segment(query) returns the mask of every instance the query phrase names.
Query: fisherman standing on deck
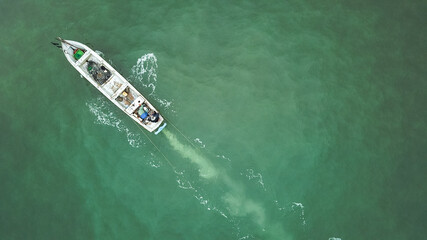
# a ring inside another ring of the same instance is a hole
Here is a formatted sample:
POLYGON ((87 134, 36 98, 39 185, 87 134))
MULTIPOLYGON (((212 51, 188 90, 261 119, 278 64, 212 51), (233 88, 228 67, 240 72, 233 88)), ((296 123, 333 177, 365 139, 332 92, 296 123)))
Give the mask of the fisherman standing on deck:
POLYGON ((150 121, 151 122, 158 122, 160 114, 157 112, 148 108, 144 103, 139 109, 138 112, 138 114, 143 121, 146 120, 150 121))
POLYGON ((143 106, 141 106, 138 111, 138 114, 142 120, 145 120, 148 116, 148 114, 145 110, 143 106))
POLYGON ((148 120, 152 122, 157 122, 159 119, 159 113, 155 111, 151 111, 150 116, 148 120))

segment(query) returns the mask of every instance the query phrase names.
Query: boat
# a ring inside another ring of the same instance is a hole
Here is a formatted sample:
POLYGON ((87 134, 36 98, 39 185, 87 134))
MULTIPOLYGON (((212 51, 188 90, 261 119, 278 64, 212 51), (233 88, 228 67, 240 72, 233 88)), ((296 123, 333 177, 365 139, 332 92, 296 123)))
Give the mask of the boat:
POLYGON ((156 136, 166 125, 166 123, 161 126, 164 121, 164 117, 159 112, 147 99, 107 62, 98 54, 86 45, 76 41, 62 39, 58 37, 60 44, 51 42, 56 46, 62 50, 70 64, 88 81, 106 97, 126 114, 138 124, 148 131, 151 132, 155 131, 156 136))

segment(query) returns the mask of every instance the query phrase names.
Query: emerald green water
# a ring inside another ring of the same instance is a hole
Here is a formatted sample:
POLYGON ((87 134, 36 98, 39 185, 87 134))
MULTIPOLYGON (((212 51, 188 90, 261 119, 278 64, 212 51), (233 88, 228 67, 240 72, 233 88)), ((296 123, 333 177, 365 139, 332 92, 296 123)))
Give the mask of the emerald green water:
POLYGON ((422 1, 360 1, 356 3, 337 1, 208 1, 204 2, 146 1, 7 1, 1 1, 0 111, 1 129, 0 142, 0 239, 311 239, 423 239, 427 233, 426 149, 426 76, 426 3, 422 1), (97 50, 171 121, 163 133, 149 136, 164 155, 160 154, 138 127, 75 71, 61 52, 50 44, 56 36, 87 43, 97 50))

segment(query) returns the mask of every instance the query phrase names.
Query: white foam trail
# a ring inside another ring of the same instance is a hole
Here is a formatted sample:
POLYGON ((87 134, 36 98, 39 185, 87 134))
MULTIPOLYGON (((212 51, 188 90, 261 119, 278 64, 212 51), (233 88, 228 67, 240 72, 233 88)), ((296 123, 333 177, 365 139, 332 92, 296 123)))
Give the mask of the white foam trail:
POLYGON ((143 143, 140 135, 133 132, 122 123, 122 120, 117 117, 113 112, 109 111, 109 107, 107 106, 108 102, 102 97, 98 97, 95 102, 85 103, 89 108, 90 112, 91 112, 96 116, 95 123, 109 126, 113 127, 119 131, 125 133, 128 141, 131 146, 136 148, 140 147, 143 143))
POLYGON ((165 99, 156 98, 156 102, 157 100, 160 104, 162 106, 166 109, 167 109, 171 106, 172 102, 173 101, 169 101, 165 99))
POLYGON ((132 74, 130 77, 133 81, 141 84, 145 87, 151 89, 151 93, 149 95, 153 97, 156 102, 160 104, 164 109, 168 109, 172 106, 172 101, 162 98, 156 97, 155 93, 157 81, 157 70, 158 66, 156 57, 153 53, 149 53, 144 55, 138 59, 136 65, 133 66, 131 70, 132 74))
POLYGON ((276 205, 277 206, 279 211, 284 211, 285 209, 285 207, 281 207, 279 206, 279 202, 276 200, 274 201, 276 205))
MULTIPOLYGON (((243 185, 237 183, 230 178, 223 172, 218 179, 223 181, 226 186, 231 190, 225 194, 222 199, 227 204, 227 208, 231 215, 240 217, 252 215, 255 222, 262 226, 265 224, 265 211, 262 205, 246 197, 244 191, 243 185)), ((180 153, 183 157, 188 159, 197 165, 199 169, 200 176, 206 179, 210 179, 219 176, 220 172, 212 165, 209 160, 198 153, 191 146, 187 146, 179 142, 178 139, 170 132, 164 129, 164 134, 173 148, 180 153)), ((195 196, 201 204, 206 205, 209 201, 199 194, 195 196)), ((183 187, 182 182, 179 186, 183 187)), ((212 208, 208 208, 209 211, 212 208)))
POLYGON ((231 159, 227 157, 224 155, 216 155, 217 158, 221 158, 231 162, 231 159))
MULTIPOLYGON (((165 135, 172 147, 183 156, 198 166, 199 170, 200 176, 206 179, 218 179, 223 182, 230 190, 223 195, 222 199, 227 206, 228 214, 213 205, 205 194, 188 181, 177 178, 178 187, 187 190, 193 191, 195 197, 207 210, 218 213, 231 223, 238 224, 232 217, 242 217, 251 216, 254 222, 261 226, 265 232, 266 217, 265 210, 262 204, 248 198, 245 193, 244 186, 232 180, 223 172, 219 172, 209 160, 197 152, 194 149, 179 142, 175 136, 166 130, 164 130, 165 135)), ((150 96, 166 109, 171 107, 172 101, 164 99, 158 98, 155 94, 157 79, 157 59, 154 54, 150 53, 139 58, 135 66, 132 67, 132 79, 143 86, 151 89, 150 96)), ((140 147, 143 142, 139 134, 135 134, 128 129, 113 113, 109 112, 104 100, 99 100, 95 103, 88 103, 87 105, 92 113, 96 116, 96 123, 111 126, 115 128, 120 132, 125 132, 128 139, 129 144, 134 147, 140 147)), ((257 179, 259 184, 264 185, 261 174, 257 174, 250 170, 246 171, 248 179, 257 179)), ((255 239, 251 234, 241 235, 238 225, 236 225, 240 239, 255 239)), ((148 164, 152 167, 157 168, 162 164, 151 159, 148 164)), ((205 148, 206 146, 199 137, 193 140, 200 144, 201 148, 205 148)), ((231 162, 230 158, 223 155, 219 155, 215 156, 231 162)), ((174 170, 178 177, 184 177, 184 171, 179 172, 174 170)), ((280 229, 277 231, 284 231, 280 229)), ((171 111, 175 113, 173 109, 171 111)))
POLYGON ((217 212, 225 218, 228 219, 230 218, 223 212, 215 207, 212 209, 217 212))
MULTIPOLYGON (((194 196, 198 201, 199 199, 200 204, 205 205, 207 205, 209 201, 203 197, 203 196, 199 194, 200 195, 196 195, 194 196)), ((211 210, 209 207, 206 209, 211 210)))
POLYGON ((282 207, 280 206, 278 201, 276 199, 274 202, 280 212, 284 212, 286 215, 291 212, 295 212, 300 211, 299 217, 301 221, 302 226, 305 228, 306 224, 307 225, 305 217, 305 213, 304 206, 302 203, 294 202, 291 203, 286 206, 282 207))
POLYGON ((195 189, 189 181, 186 181, 179 178, 177 178, 177 182, 179 187, 180 188, 188 190, 190 189, 191 190, 195 190, 195 189))
POLYGON ((158 168, 162 165, 161 164, 159 161, 155 160, 155 156, 151 151, 150 156, 150 160, 146 163, 150 166, 154 168, 158 168))
POLYGON ((250 235, 246 235, 246 236, 240 238, 237 240, 242 240, 249 239, 249 237, 252 237, 250 235))
POLYGON ((327 240, 341 240, 341 238, 333 237, 332 237, 327 240))
POLYGON ((252 200, 247 197, 245 193, 244 186, 234 181, 226 175, 221 178, 226 186, 231 190, 225 194, 223 198, 224 202, 227 203, 231 215, 240 217, 244 217, 252 214, 253 221, 262 227, 266 226, 265 225, 266 216, 264 207, 259 203, 252 200))
MULTIPOLYGON (((194 191, 194 198, 209 211, 214 211, 220 214, 229 221, 236 224, 235 220, 242 217, 249 218, 261 228, 266 239, 277 239, 277 236, 283 236, 279 239, 292 239, 284 230, 280 222, 268 222, 265 208, 263 204, 252 199, 246 194, 245 185, 234 180, 227 175, 225 171, 220 171, 214 167, 214 165, 195 148, 190 145, 183 145, 176 137, 176 136, 167 130, 162 131, 172 148, 178 152, 182 157, 188 159, 198 167, 200 176, 208 180, 215 179, 216 183, 223 183, 225 186, 225 192, 221 198, 225 205, 228 212, 227 214, 213 206, 208 197, 197 189, 194 185, 187 181, 182 180, 179 176, 177 181, 178 187, 194 191), (266 227, 268 227, 268 231, 265 231, 266 227)), ((251 179, 256 179, 259 184, 264 187, 264 185, 261 174, 255 172, 251 169, 247 169, 247 177, 251 179)), ((240 236, 240 228, 236 225, 239 237, 251 237, 251 235, 245 234, 240 236)), ((294 205, 301 208, 302 204, 296 203, 294 205)), ((181 174, 182 178, 185 175, 181 174)), ((302 216, 304 216, 303 209, 302 216)))
POLYGON ((142 56, 142 57, 138 59, 136 65, 132 67, 131 72, 132 70, 133 77, 135 80, 143 84, 144 88, 145 87, 153 89, 150 95, 154 93, 155 89, 155 87, 154 83, 157 82, 157 70, 158 66, 157 63, 157 59, 153 53, 149 53, 142 56))
POLYGON ((302 203, 298 203, 294 202, 291 204, 293 204, 292 206, 292 210, 294 210, 294 208, 300 208, 301 212, 300 217, 302 221, 302 225, 306 225, 306 222, 304 214, 304 207, 302 203))
MULTIPOLYGON (((263 180, 262 175, 259 173, 254 173, 256 172, 252 169, 246 169, 246 171, 245 176, 250 180, 256 180, 257 183, 260 184, 263 190, 266 191, 266 189, 263 180)), ((240 174, 243 175, 243 173, 240 174)))
POLYGON ((104 53, 103 52, 99 50, 95 50, 95 54, 96 52, 100 57, 104 58, 104 53))
POLYGON ((258 203, 250 199, 243 195, 238 194, 231 192, 227 192, 223 198, 223 199, 228 206, 231 215, 239 217, 247 217, 248 215, 252 215, 254 221, 261 227, 265 226, 265 211, 263 207, 258 203))
POLYGON ((194 149, 179 142, 177 138, 173 134, 166 130, 163 130, 164 133, 169 142, 174 149, 181 154, 181 156, 188 159, 193 163, 197 165, 199 169, 199 173, 201 177, 208 179, 212 178, 218 175, 218 172, 209 160, 198 153, 194 149))
POLYGON ((229 220, 229 217, 221 210, 215 206, 211 203, 206 195, 203 191, 199 189, 195 186, 189 181, 184 179, 186 177, 181 174, 180 176, 177 176, 177 179, 178 187, 182 189, 189 190, 193 192, 193 197, 198 200, 199 203, 205 207, 209 211, 217 212, 219 214, 228 220, 229 220))
POLYGON ((149 166, 150 166, 154 168, 159 168, 161 166, 160 162, 156 162, 156 161, 151 160, 148 162, 149 166))
POLYGON ((205 148, 207 146, 199 139, 201 138, 195 138, 194 141, 195 142, 200 144, 201 148, 205 148))

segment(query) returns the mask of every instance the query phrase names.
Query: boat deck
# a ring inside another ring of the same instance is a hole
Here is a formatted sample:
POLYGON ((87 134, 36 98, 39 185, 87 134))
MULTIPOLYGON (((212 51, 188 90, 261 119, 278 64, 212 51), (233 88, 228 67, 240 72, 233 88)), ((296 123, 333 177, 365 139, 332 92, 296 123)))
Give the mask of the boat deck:
POLYGON ((150 102, 146 99, 122 76, 109 64, 95 52, 83 44, 73 41, 67 40, 67 42, 63 42, 63 50, 68 60, 80 73, 85 78, 111 101, 129 116, 146 129, 151 132, 159 128, 164 119, 158 112, 150 102), (73 49, 70 44, 73 44, 74 50, 77 47, 84 50, 79 59, 77 61, 73 55, 73 49), (138 112, 142 107, 151 117, 142 119, 138 112))

